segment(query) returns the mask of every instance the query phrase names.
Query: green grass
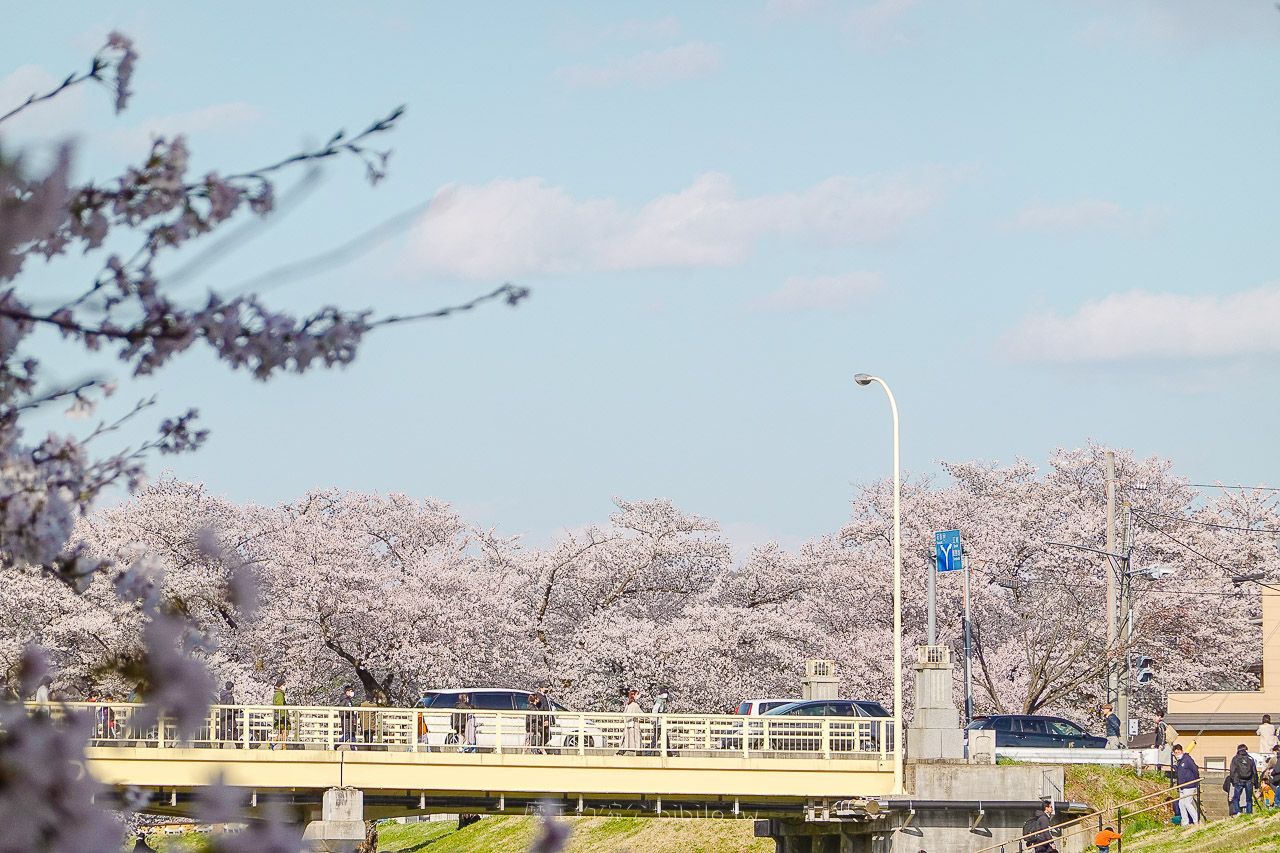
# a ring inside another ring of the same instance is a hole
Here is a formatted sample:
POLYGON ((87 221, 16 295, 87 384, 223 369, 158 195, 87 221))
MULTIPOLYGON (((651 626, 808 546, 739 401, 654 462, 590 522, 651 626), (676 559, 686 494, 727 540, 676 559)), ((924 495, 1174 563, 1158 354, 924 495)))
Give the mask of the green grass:
MULTIPOLYGON (((754 839, 752 820, 715 820, 664 818, 620 818, 566 818, 571 830, 567 853, 732 853, 772 853, 774 845, 771 839, 754 839)), ((379 827, 379 853, 520 853, 527 850, 536 828, 536 818, 522 816, 490 816, 460 831, 455 821, 409 824, 386 823, 379 827)))
POLYGON ((1248 815, 1185 827, 1163 825, 1157 829, 1129 832, 1127 826, 1123 846, 1125 853, 1238 853, 1280 850, 1280 813, 1271 810, 1265 814, 1248 815))

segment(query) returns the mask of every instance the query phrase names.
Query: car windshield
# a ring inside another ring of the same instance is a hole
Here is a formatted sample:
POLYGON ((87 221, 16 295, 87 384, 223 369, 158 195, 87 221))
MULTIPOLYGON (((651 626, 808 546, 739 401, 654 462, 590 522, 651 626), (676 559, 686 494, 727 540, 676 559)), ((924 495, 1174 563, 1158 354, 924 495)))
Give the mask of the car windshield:
POLYGON ((1052 720, 1049 724, 1051 732, 1058 735, 1069 737, 1082 737, 1086 735, 1082 730, 1073 724, 1062 720, 1052 720))
POLYGON ((863 715, 874 717, 890 717, 891 715, 880 703, 872 701, 855 701, 853 703, 863 715))
MULTIPOLYGON (((513 697, 517 697, 515 701, 515 708, 519 710, 527 710, 527 699, 530 694, 522 691, 489 691, 477 691, 468 694, 471 704, 479 709, 490 710, 513 710, 513 697)), ((442 691, 429 693, 423 707, 434 708, 451 708, 455 706, 459 695, 466 691, 442 691)), ((551 699, 551 710, 558 712, 570 712, 570 709, 551 699)))
POLYGON ((966 729, 969 730, 980 730, 985 728, 989 721, 985 719, 976 719, 969 723, 966 729))

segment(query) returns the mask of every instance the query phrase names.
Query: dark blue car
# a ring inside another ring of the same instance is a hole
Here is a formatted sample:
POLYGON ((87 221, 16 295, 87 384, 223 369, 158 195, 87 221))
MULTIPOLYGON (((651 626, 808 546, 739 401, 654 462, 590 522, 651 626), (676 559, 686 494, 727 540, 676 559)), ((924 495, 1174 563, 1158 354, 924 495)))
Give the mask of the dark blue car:
POLYGON ((976 718, 967 726, 967 730, 989 730, 995 732, 996 747, 1106 748, 1106 738, 1089 734, 1076 724, 1058 717, 1035 715, 993 715, 976 718))

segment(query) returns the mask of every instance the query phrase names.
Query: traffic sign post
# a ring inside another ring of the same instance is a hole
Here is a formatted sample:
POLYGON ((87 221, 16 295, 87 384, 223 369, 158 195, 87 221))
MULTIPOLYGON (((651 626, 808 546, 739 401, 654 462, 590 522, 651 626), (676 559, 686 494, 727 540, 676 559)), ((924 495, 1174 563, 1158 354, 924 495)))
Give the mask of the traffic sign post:
POLYGON ((964 558, 960 530, 935 532, 935 561, 936 572, 931 572, 929 580, 929 645, 936 645, 936 573, 964 570, 964 608, 963 623, 965 666, 965 703, 966 725, 972 720, 973 712, 972 689, 972 644, 969 596, 969 575, 964 558))
POLYGON ((935 533, 935 551, 937 563, 937 571, 942 572, 960 570, 963 564, 961 539, 960 530, 949 530, 935 533))

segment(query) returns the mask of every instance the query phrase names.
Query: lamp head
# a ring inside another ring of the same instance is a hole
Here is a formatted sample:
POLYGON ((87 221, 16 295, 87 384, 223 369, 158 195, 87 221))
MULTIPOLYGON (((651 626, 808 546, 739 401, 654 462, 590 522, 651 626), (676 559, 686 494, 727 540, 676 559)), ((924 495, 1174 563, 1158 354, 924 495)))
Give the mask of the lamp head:
POLYGON ((861 386, 867 386, 873 381, 870 375, 863 373, 855 374, 854 381, 861 386))

